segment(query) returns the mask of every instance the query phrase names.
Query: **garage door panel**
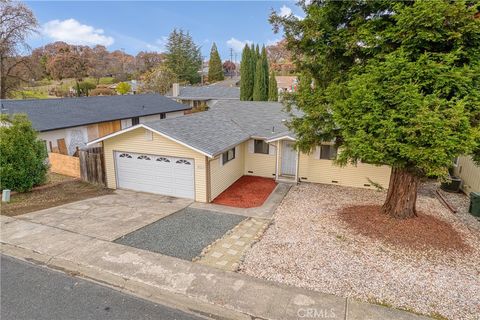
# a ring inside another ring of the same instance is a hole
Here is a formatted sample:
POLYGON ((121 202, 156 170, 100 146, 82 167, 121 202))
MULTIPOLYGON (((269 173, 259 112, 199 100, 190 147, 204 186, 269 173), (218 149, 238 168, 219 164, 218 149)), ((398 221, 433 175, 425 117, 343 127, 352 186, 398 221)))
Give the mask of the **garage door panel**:
POLYGON ((116 152, 116 170, 118 187, 128 189, 161 194, 194 199, 194 159, 178 158, 167 156, 152 155, 120 152, 116 152))

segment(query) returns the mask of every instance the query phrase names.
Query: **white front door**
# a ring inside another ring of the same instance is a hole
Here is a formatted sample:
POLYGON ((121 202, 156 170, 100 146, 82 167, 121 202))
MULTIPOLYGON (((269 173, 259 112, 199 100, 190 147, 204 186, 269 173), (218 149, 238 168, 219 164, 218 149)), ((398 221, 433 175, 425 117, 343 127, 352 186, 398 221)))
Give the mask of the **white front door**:
POLYGON ((184 198, 194 199, 194 161, 193 159, 145 154, 141 154, 126 152, 115 152, 117 185, 120 188, 184 198))
POLYGON ((290 141, 283 141, 282 144, 282 149, 281 170, 281 174, 286 175, 295 175, 296 173, 296 169, 297 153, 295 149, 293 148, 294 142, 290 141))

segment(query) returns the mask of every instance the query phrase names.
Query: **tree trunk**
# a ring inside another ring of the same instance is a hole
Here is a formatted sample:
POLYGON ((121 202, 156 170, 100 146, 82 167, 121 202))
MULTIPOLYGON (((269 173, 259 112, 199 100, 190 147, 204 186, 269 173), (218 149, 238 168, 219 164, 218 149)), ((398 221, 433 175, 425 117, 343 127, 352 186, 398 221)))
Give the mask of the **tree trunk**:
POLYGON ((382 211, 394 218, 403 219, 415 217, 417 215, 416 210, 417 189, 420 181, 419 177, 407 169, 397 168, 393 168, 390 179, 387 197, 382 207, 382 211))

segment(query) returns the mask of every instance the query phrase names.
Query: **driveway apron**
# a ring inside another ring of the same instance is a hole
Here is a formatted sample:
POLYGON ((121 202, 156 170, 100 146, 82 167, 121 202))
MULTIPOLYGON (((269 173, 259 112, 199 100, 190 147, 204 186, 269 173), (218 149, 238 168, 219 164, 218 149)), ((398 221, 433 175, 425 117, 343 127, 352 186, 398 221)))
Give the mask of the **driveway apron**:
POLYGON ((121 190, 117 190, 114 194, 89 199, 60 206, 30 213, 16 218, 78 233, 103 240, 111 241, 180 210, 191 204, 191 200, 176 198, 165 196, 121 190))

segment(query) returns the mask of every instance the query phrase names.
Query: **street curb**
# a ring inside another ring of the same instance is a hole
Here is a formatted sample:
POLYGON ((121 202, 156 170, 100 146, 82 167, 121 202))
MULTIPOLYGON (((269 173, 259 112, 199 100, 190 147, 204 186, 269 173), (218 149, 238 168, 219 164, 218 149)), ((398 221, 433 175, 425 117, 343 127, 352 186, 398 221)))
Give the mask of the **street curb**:
MULTIPOLYGON (((230 319, 234 320, 297 319, 312 319, 323 318, 345 320, 425 320, 430 318, 402 310, 395 309, 360 301, 283 285, 257 279, 249 284, 245 290, 239 291, 244 285, 246 281, 239 274, 230 272, 220 272, 216 280, 210 280, 214 276, 210 268, 196 264, 195 267, 201 276, 195 286, 188 291, 182 286, 172 286, 168 283, 159 286, 140 280, 128 278, 113 273, 108 269, 99 268, 95 266, 76 262, 60 257, 62 253, 53 256, 22 247, 22 243, 18 245, 0 242, 0 253, 77 277, 95 282, 121 292, 134 295, 140 298, 188 312, 204 318, 220 320, 230 319), (221 287, 228 288, 227 292, 220 293, 221 287), (219 288, 215 287, 215 281, 225 282, 219 283, 219 288)), ((169 262, 171 268, 176 266, 181 269, 186 261, 179 261, 173 263, 169 262)))
POLYGON ((67 260, 50 256, 19 247, 0 242, 0 253, 15 258, 38 265, 44 266, 57 271, 61 272, 106 286, 118 291, 133 295, 146 300, 173 308, 183 310, 208 319, 227 320, 243 320, 262 319, 238 311, 221 307, 184 295, 177 294, 138 282, 134 280, 128 279, 106 272, 87 267, 67 260))

